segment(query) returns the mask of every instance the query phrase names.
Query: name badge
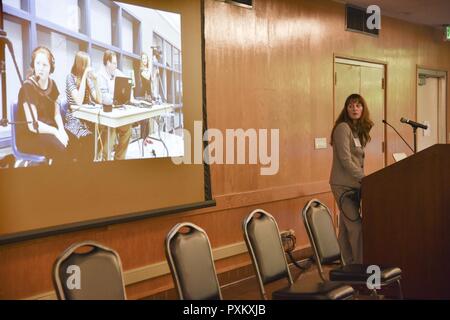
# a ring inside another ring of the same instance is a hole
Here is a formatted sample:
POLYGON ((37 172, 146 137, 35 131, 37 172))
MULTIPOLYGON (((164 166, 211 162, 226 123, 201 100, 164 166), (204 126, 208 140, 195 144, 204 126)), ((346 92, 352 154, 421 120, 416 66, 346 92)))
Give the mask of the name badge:
POLYGON ((359 138, 354 138, 354 142, 356 147, 362 147, 361 143, 360 142, 359 138))

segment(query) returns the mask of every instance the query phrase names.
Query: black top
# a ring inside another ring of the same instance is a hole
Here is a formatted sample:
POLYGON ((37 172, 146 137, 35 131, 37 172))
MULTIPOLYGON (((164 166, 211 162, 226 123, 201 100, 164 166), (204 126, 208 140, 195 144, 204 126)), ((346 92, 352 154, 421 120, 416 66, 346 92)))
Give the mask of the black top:
POLYGON ((151 91, 151 82, 150 78, 148 81, 147 79, 143 77, 141 73, 139 73, 136 86, 135 91, 134 93, 135 97, 144 97, 147 95, 151 96, 152 92, 151 91))
MULTIPOLYGON (((47 89, 43 90, 37 84, 31 80, 27 80, 21 88, 19 92, 18 106, 17 121, 27 121, 24 111, 24 103, 27 102, 34 105, 36 107, 37 115, 36 121, 39 121, 54 127, 58 127, 55 121, 55 104, 59 95, 59 91, 55 82, 51 79, 49 79, 49 84, 47 89)), ((26 135, 32 133, 24 123, 16 126, 18 135, 26 135)))

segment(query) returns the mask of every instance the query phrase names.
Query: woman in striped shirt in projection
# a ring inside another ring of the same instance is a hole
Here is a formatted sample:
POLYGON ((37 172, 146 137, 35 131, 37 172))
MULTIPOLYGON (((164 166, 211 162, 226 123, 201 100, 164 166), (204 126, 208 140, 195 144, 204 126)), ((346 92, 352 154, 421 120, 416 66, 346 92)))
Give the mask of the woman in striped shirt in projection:
POLYGON ((66 96, 69 107, 65 119, 66 120, 65 127, 68 131, 75 135, 77 139, 73 148, 74 156, 78 161, 94 161, 94 140, 93 131, 95 130, 93 124, 74 117, 73 112, 80 106, 86 104, 101 104, 101 94, 97 82, 97 78, 91 66, 91 61, 89 55, 85 52, 79 51, 75 56, 71 72, 66 79, 66 96))

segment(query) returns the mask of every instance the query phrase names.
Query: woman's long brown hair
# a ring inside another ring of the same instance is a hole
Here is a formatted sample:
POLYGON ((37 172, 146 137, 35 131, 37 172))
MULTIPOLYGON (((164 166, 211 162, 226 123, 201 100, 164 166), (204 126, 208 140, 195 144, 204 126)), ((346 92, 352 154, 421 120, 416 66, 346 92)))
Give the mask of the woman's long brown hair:
POLYGON ((351 94, 346 100, 343 108, 334 125, 331 135, 331 146, 333 143, 333 136, 335 129, 340 123, 345 122, 349 125, 352 131, 356 132, 360 140, 362 146, 365 147, 367 143, 371 140, 370 134, 369 133, 374 124, 370 117, 370 113, 365 100, 361 95, 357 94, 351 94), (357 121, 355 125, 350 117, 349 117, 347 108, 349 104, 354 103, 354 102, 359 103, 363 106, 362 116, 357 121))
POLYGON ((81 79, 85 71, 89 64, 89 56, 86 52, 80 51, 75 55, 75 56, 73 65, 71 71, 71 72, 76 78, 76 82, 78 88, 80 85, 81 79))

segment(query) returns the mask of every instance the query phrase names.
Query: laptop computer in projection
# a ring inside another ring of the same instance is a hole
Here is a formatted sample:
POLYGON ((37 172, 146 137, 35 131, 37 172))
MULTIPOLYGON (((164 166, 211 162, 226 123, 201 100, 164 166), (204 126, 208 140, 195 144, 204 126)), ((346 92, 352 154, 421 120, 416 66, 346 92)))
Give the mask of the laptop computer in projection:
POLYGON ((113 102, 115 106, 119 106, 130 103, 132 85, 132 81, 131 78, 117 76, 116 78, 115 76, 114 93, 113 102))

